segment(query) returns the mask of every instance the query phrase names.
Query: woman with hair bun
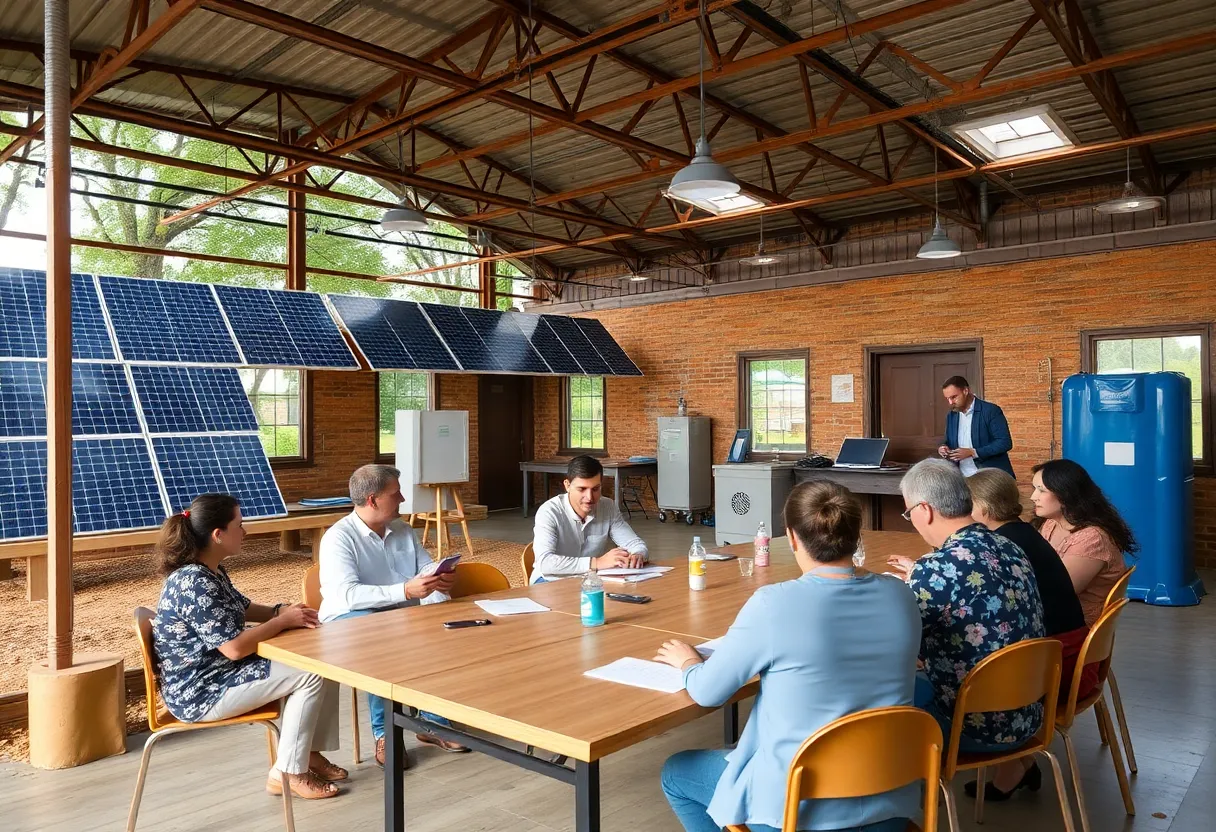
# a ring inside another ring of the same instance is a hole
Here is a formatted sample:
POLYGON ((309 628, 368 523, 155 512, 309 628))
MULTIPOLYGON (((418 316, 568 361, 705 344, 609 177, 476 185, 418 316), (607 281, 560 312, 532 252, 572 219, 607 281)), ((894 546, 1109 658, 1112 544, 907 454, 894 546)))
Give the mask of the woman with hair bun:
POLYGON ((258 644, 288 629, 318 627, 317 612, 302 604, 261 605, 252 602, 234 587, 221 561, 239 552, 245 535, 238 498, 225 494, 202 494, 187 509, 164 520, 156 550, 165 582, 152 624, 154 652, 165 706, 182 722, 209 722, 236 716, 284 697, 277 759, 267 778, 267 791, 281 795, 284 781, 289 782, 293 796, 309 799, 331 798, 340 792, 335 782, 347 779, 347 772, 326 759, 319 751, 338 749, 338 685, 312 674, 256 656, 258 644))
MULTIPOLYGON (((736 749, 682 751, 668 759, 662 771, 662 789, 686 832, 716 832, 726 825, 745 824, 754 832, 774 832, 783 825, 787 777, 793 756, 808 737, 837 718, 866 709, 912 704, 922 623, 915 598, 898 578, 855 569, 851 560, 860 539, 862 512, 858 499, 844 487, 830 482, 806 482, 792 489, 783 511, 791 548, 803 574, 800 578, 758 588, 708 659, 681 641, 663 643, 656 660, 683 670, 687 692, 699 705, 715 708, 724 704, 750 679, 759 674, 761 689, 736 749)), ((920 783, 874 796, 803 801, 797 829, 902 832, 920 808, 920 783)))

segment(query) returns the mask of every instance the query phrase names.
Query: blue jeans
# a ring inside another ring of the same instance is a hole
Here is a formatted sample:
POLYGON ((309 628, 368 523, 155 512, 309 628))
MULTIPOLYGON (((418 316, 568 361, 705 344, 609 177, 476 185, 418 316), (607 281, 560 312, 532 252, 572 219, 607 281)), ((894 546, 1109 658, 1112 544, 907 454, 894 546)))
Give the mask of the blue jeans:
MULTIPOLYGON (((926 711, 937 720, 943 733, 943 742, 949 745, 953 714, 945 715, 940 713, 934 701, 934 690, 931 682, 923 672, 917 672, 915 681, 914 706, 926 711)), ((959 751, 968 754, 992 753, 1016 749, 1025 744, 1025 742, 1006 743, 990 743, 978 741, 970 738, 964 733, 960 734, 959 751)))
MULTIPOLYGON (((383 738, 385 734, 385 721, 386 703, 384 699, 367 693, 367 700, 373 737, 377 739, 383 738)), ((338 620, 361 617, 382 611, 378 609, 365 609, 352 611, 337 617, 333 620, 338 620)), ((449 721, 442 717, 425 712, 421 712, 421 717, 440 725, 450 725, 449 721)))
MULTIPOLYGON (((718 782, 727 764, 725 750, 690 750, 677 753, 667 760, 662 770, 661 779, 662 789, 674 813, 687 832, 721 832, 721 827, 711 819, 707 811, 718 782)), ((859 829, 842 830, 838 832, 905 832, 908 819, 898 818, 867 825, 859 829)), ((748 822, 748 828, 754 832, 780 832, 776 828, 748 822)))

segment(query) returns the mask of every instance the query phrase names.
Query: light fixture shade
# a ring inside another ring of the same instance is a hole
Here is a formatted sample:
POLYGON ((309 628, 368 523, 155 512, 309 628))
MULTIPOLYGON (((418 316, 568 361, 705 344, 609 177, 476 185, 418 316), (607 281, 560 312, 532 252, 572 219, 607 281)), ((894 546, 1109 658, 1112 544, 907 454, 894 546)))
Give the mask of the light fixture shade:
POLYGON ((631 282, 640 283, 648 281, 650 279, 648 275, 642 274, 634 273, 629 276, 629 279, 631 282))
POLYGON ((403 232, 425 231, 429 228, 429 224, 425 216, 407 202, 403 200, 398 206, 387 210, 381 219, 380 226, 386 232, 396 231, 403 232))
POLYGON ((731 196, 740 192, 740 185, 729 169, 714 160, 707 140, 702 136, 697 142, 695 154, 689 164, 676 173, 671 182, 669 193, 675 196, 691 199, 711 199, 731 196))
POLYGON ((1161 197, 1145 195, 1143 191, 1131 181, 1127 181, 1121 195, 1117 198, 1107 200, 1095 206, 1095 211, 1102 214, 1123 214, 1155 209, 1163 205, 1166 201, 1161 197))
POLYGON ((942 226, 939 218, 929 239, 918 251, 916 257, 920 259, 944 259, 960 256, 962 252, 956 243, 949 238, 942 226))
POLYGON ((774 265, 784 261, 787 256, 783 254, 767 253, 762 242, 760 243, 755 254, 746 258, 742 258, 739 262, 748 266, 755 267, 762 267, 774 265))

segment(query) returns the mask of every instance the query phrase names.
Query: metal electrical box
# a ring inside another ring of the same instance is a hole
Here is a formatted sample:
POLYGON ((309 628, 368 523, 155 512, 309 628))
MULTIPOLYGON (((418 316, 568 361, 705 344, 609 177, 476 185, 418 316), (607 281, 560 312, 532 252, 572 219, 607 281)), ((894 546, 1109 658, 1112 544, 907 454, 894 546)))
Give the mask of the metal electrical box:
POLYGON ((714 465, 715 523, 717 546, 750 542, 754 539, 760 522, 764 521, 771 537, 784 536, 783 508, 794 483, 795 462, 772 462, 768 463, 743 463, 714 465))
POLYGON ((695 512, 703 512, 711 507, 712 466, 711 418, 702 416, 658 417, 657 467, 659 520, 665 522, 667 510, 683 514, 689 524, 693 524, 695 512))
MULTIPOLYGON (((398 410, 396 414, 396 466, 401 472, 400 481, 401 491, 405 499, 400 510, 403 515, 436 511, 434 489, 421 488, 422 484, 460 483, 469 481, 469 452, 468 411, 398 410)), ((443 508, 455 507, 449 504, 443 508)))
POLYGON ((1193 567, 1194 482, 1192 436, 1192 395, 1190 379, 1175 372, 1118 374, 1080 374, 1069 377, 1063 384, 1063 456, 1080 464, 1109 498, 1131 529, 1140 549, 1137 559, 1124 558, 1136 568, 1128 588, 1128 597, 1159 605, 1189 605, 1198 603, 1205 590, 1193 567))

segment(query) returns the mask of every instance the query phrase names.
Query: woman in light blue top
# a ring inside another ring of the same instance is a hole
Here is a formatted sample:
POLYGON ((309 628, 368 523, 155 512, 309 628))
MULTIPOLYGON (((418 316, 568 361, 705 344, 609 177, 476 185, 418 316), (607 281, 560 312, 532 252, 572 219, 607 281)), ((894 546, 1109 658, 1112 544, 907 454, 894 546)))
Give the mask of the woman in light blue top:
MULTIPOLYGON (((899 579, 853 569, 851 559, 859 540, 862 515, 859 501, 846 488, 830 482, 807 482, 793 489, 783 510, 791 547, 804 574, 798 579, 760 588, 746 603, 716 650, 706 661, 689 645, 674 640, 664 644, 657 659, 683 670, 688 693, 700 705, 719 708, 751 678, 759 674, 760 690, 736 750, 683 751, 668 759, 661 774, 664 793, 687 832, 718 832, 723 826, 746 823, 753 832, 770 832, 782 825, 789 765, 801 744, 816 731, 839 717, 867 709, 912 704, 921 624, 915 600, 899 579)), ((804 801, 800 809, 798 830, 864 830, 868 832, 904 832, 908 819, 919 812, 921 784, 916 783, 872 797, 804 801)))

